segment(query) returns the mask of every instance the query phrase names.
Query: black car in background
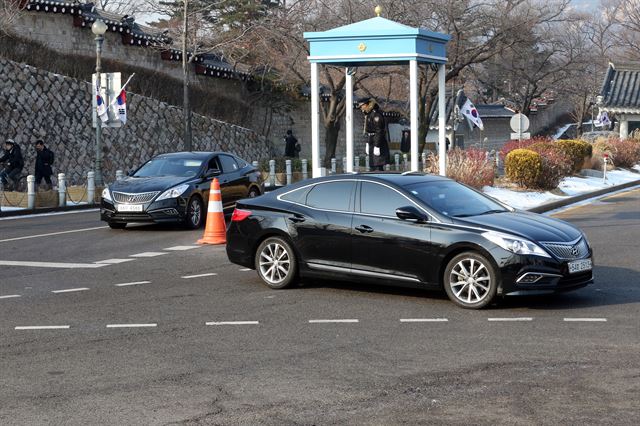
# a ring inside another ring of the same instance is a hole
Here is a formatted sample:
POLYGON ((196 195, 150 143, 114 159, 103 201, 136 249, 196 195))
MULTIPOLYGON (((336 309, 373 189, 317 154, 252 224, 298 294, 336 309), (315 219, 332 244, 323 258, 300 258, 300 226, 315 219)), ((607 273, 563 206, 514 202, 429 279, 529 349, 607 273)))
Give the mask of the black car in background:
POLYGON ((274 289, 289 287, 300 277, 333 278, 422 287, 444 288, 451 301, 465 308, 483 308, 498 295, 554 292, 580 288, 592 282, 592 251, 584 234, 570 223, 537 214, 515 210, 481 193, 447 178, 432 175, 379 173, 344 175, 309 180, 283 188, 254 199, 243 200, 237 204, 227 231, 227 255, 233 263, 255 269, 266 285, 274 289))
POLYGON ((124 179, 115 182, 103 190, 101 201, 101 219, 107 222, 110 227, 120 229, 132 222, 147 222, 152 223, 175 222, 182 223, 187 227, 193 229, 200 227, 205 219, 211 181, 216 177, 220 182, 224 211, 230 213, 239 199, 258 196, 264 191, 260 174, 252 165, 232 154, 221 152, 179 152, 159 155, 151 159, 124 179))

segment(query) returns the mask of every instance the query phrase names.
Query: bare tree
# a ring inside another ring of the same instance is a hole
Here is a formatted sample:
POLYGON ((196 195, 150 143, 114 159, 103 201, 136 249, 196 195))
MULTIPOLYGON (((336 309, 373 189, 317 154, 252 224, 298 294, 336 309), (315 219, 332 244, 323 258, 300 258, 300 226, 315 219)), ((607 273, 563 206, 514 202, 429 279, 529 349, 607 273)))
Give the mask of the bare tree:
POLYGON ((13 0, 0 0, 0 37, 11 34, 13 30, 13 25, 15 21, 22 12, 26 6, 28 2, 27 1, 13 0))

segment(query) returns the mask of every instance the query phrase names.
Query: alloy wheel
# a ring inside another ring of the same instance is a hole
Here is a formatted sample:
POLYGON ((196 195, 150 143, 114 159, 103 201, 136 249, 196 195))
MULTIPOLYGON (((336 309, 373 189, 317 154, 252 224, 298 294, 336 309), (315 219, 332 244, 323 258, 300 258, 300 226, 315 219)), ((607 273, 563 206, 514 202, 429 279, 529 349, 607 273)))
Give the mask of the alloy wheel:
POLYGON ((481 302, 490 294, 491 286, 491 275, 486 265, 476 258, 466 257, 458 261, 453 267, 449 276, 449 284, 452 294, 460 301, 466 304, 477 304, 481 302))
POLYGON ((190 213, 190 217, 191 223, 194 228, 199 226, 201 221, 202 211, 201 205, 199 201, 199 200, 195 198, 191 200, 190 213))
POLYGON ((263 279, 267 281, 269 285, 277 285, 283 282, 289 275, 291 271, 291 257, 287 249, 279 243, 274 241, 264 246, 260 252, 259 263, 260 273, 263 279))

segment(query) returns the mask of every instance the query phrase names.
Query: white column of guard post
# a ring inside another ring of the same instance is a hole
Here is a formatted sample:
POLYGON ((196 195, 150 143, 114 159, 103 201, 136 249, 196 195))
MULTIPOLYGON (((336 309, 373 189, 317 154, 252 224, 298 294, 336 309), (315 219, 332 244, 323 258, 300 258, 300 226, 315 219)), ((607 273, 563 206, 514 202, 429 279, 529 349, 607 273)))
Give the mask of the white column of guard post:
POLYGON ((269 179, 270 185, 271 187, 275 186, 275 164, 276 164, 275 160, 271 159, 273 160, 269 160, 269 179))
POLYGON ((410 60, 410 112, 411 146, 410 150, 411 162, 411 171, 418 171, 418 153, 419 149, 418 130, 419 117, 418 104, 418 65, 417 60, 410 60))
POLYGON ((311 134, 312 146, 312 178, 320 177, 321 173, 320 159, 319 130, 319 88, 318 67, 318 63, 313 62, 311 65, 311 128, 312 136, 311 134))
MULTIPOLYGON (((94 204, 95 200, 95 189, 96 191, 95 182, 95 172, 91 171, 90 170, 87 174, 87 200, 88 204, 94 204)), ((116 179, 118 179, 117 176, 117 171, 116 174, 116 179)))
POLYGON ((346 173, 347 169, 349 165, 349 162, 348 162, 346 157, 343 157, 342 162, 342 172, 345 173, 346 173))
POLYGON ((439 130, 439 175, 446 176, 446 108, 446 98, 445 75, 445 64, 438 64, 438 106, 439 110, 438 114, 439 124, 438 126, 439 130))
MULTIPOLYGON (((409 171, 408 166, 408 156, 405 152, 403 155, 403 171, 405 172, 409 171)), ((417 170, 413 170, 411 171, 415 171, 417 170)))
POLYGON ((119 181, 123 179, 124 178, 124 174, 123 170, 116 170, 116 181, 119 181))
POLYGON ((369 155, 366 155, 365 153, 365 171, 370 171, 370 159, 369 155))
POLYGON ((301 160, 302 174, 303 180, 309 179, 308 178, 308 161, 307 159, 303 159, 301 160))
POLYGON ((345 68, 346 78, 345 89, 346 93, 345 100, 346 106, 345 104, 346 134, 346 155, 347 167, 346 172, 349 173, 354 171, 354 145, 353 122, 353 76, 350 72, 349 68, 345 68))
POLYGON ((58 176, 58 188, 59 200, 58 204, 61 208, 66 206, 66 178, 64 173, 59 173, 58 176))
POLYGON ((290 185, 292 182, 292 163, 290 159, 288 159, 285 161, 286 169, 286 185, 290 185))
POLYGON ((332 174, 336 174, 337 170, 337 162, 336 158, 332 158, 331 161, 331 172, 332 174))
POLYGON ((422 171, 425 172, 426 170, 427 157, 427 153, 426 152, 422 152, 421 154, 422 164, 422 171))
POLYGON ((33 175, 28 175, 27 178, 27 199, 28 203, 27 208, 30 209, 35 209, 36 200, 35 181, 35 176, 33 175))
POLYGON ((255 161, 252 162, 252 166, 257 169, 259 166, 259 165, 258 161, 253 160, 255 161))
POLYGON ((355 156, 354 159, 354 166, 353 171, 355 172, 359 172, 360 168, 360 158, 359 156, 355 156))
POLYGON ((395 170, 398 171, 400 170, 400 155, 397 153, 395 153, 394 156, 394 160, 395 170))

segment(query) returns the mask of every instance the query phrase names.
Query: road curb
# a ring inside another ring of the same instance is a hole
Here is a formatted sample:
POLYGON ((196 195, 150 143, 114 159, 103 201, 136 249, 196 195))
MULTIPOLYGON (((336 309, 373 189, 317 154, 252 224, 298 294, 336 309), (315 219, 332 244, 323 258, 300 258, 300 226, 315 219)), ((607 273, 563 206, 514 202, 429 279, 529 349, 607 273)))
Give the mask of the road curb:
POLYGON ((605 188, 595 191, 559 200, 528 209, 528 211, 536 213, 543 213, 586 200, 610 193, 640 185, 640 180, 637 180, 605 188))
POLYGON ((3 217, 25 216, 29 215, 46 213, 57 212, 73 211, 78 210, 89 210, 99 208, 99 204, 84 204, 80 205, 77 205, 61 207, 52 207, 32 209, 27 209, 11 211, 0 211, 0 217, 5 218, 3 217))

